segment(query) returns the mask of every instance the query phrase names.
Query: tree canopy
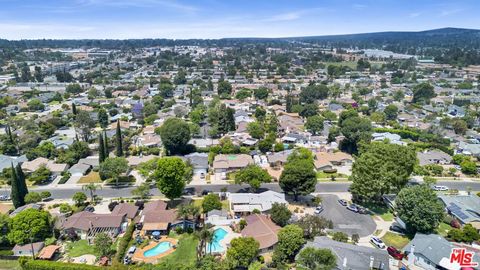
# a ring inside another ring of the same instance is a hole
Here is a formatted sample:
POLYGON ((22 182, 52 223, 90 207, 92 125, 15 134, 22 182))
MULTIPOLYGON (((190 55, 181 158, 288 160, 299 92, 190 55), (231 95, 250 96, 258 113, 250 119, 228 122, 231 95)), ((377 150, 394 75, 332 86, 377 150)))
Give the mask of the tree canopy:
POLYGON ((303 230, 299 226, 292 224, 293 225, 288 225, 281 229, 278 233, 278 241, 273 254, 272 260, 277 263, 285 263, 292 262, 298 252, 306 241, 303 237, 303 230))
POLYGON ((186 184, 186 182, 191 179, 187 179, 188 171, 187 167, 181 158, 175 157, 164 157, 159 160, 156 170, 153 173, 152 179, 156 181, 157 186, 161 193, 165 195, 168 198, 172 200, 181 196, 186 184))
POLYGON ((34 242, 38 241, 42 241, 50 235, 51 231, 51 217, 49 213, 45 211, 41 210, 33 209, 27 209, 22 211, 9 220, 9 232, 7 237, 11 243, 22 245, 30 242, 30 238, 32 238, 34 242))
POLYGON ((406 185, 416 162, 416 155, 414 150, 408 147, 382 142, 373 142, 360 152, 360 156, 356 159, 353 165, 351 178, 352 182, 350 189, 353 195, 356 199, 370 201, 379 200, 382 195, 395 191, 399 191, 406 185))
POLYGON ((427 185, 418 185, 402 189, 398 194, 395 201, 398 216, 405 222, 409 231, 414 232, 430 233, 437 227, 444 216, 444 208, 442 204, 438 199, 434 191, 427 185))
POLYGON ((159 129, 159 133, 161 137, 162 142, 164 146, 170 155, 182 153, 187 150, 187 145, 191 137, 190 128, 188 124, 184 121, 178 118, 168 118, 159 129))
POLYGON ((229 260, 233 268, 247 268, 256 258, 259 252, 259 244, 254 238, 250 237, 238 237, 240 238, 235 238, 230 242, 230 246, 227 251, 227 260, 229 260))
POLYGON ((236 173, 235 177, 235 181, 237 184, 248 183, 254 191, 255 189, 256 191, 260 187, 262 183, 267 183, 271 181, 271 177, 266 170, 263 169, 256 165, 248 165, 248 166, 242 169, 236 173))

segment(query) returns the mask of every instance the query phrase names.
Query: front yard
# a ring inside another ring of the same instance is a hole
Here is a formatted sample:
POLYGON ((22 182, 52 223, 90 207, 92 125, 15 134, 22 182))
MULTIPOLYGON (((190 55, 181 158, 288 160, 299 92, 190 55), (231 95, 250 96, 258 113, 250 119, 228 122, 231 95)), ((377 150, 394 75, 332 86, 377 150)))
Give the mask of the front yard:
POLYGON ((83 184, 84 183, 101 183, 102 181, 100 177, 98 172, 91 171, 90 173, 85 176, 81 177, 78 182, 79 183, 83 184))
POLYGON ((407 245, 410 241, 410 240, 407 236, 390 232, 388 232, 380 239, 388 246, 392 246, 400 250, 407 245))
POLYGON ((438 234, 444 237, 447 236, 448 232, 453 228, 448 224, 443 222, 441 223, 440 223, 436 231, 437 233, 438 234))

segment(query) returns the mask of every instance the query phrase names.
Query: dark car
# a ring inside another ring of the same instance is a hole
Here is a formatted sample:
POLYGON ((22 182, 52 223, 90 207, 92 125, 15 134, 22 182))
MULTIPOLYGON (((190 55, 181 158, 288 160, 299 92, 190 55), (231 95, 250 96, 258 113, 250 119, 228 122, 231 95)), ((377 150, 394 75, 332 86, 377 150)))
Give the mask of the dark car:
POLYGON ((347 204, 348 204, 346 200, 342 199, 338 200, 338 202, 343 206, 347 206, 347 204))
POLYGON ((358 213, 360 211, 358 206, 355 204, 351 204, 347 206, 347 209, 356 213, 358 213))
POLYGON ((203 190, 201 193, 202 196, 208 195, 208 194, 212 192, 213 191, 207 190, 203 190))
POLYGON ((403 233, 402 234, 406 232, 405 229, 398 225, 394 223, 395 224, 392 224, 389 228, 391 231, 399 233, 403 233))
POLYGON ((398 250, 394 247, 393 246, 389 246, 387 249, 388 254, 392 257, 398 260, 402 260, 404 256, 404 254, 402 254, 402 252, 398 250))
POLYGON ((93 206, 87 206, 87 208, 86 206, 84 210, 88 212, 94 212, 95 210, 93 206))
POLYGON ((194 195, 195 193, 195 188, 191 187, 187 188, 184 189, 182 194, 185 195, 194 195))
POLYGON ((358 213, 363 214, 368 214, 369 211, 365 208, 361 206, 357 206, 358 210, 358 213))

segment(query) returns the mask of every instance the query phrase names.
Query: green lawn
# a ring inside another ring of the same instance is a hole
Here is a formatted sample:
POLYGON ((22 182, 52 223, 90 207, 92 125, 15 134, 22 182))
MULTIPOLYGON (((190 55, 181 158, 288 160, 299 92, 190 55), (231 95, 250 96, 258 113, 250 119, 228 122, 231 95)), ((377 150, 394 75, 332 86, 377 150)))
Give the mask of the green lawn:
POLYGON ((438 234, 445 237, 447 235, 448 231, 449 231, 453 228, 448 224, 443 222, 441 223, 440 223, 436 231, 437 233, 438 234))
POLYGON ((172 264, 180 262, 184 265, 189 265, 195 263, 196 259, 196 248, 198 244, 198 240, 195 235, 191 234, 186 234, 186 233, 176 237, 179 241, 177 248, 172 254, 160 259, 160 263, 164 262, 172 264))
POLYGON ((394 217, 393 213, 390 210, 387 206, 379 204, 362 204, 362 206, 366 207, 376 215, 380 216, 384 221, 393 221, 394 217))
POLYGON ((0 269, 2 270, 7 269, 12 270, 20 270, 21 268, 19 263, 18 260, 0 260, 0 269))
POLYGON ((102 181, 100 177, 98 172, 91 171, 90 173, 85 176, 81 177, 78 182, 79 183, 102 183, 102 181))
POLYGON ((387 246, 392 246, 398 249, 401 249, 407 245, 410 241, 411 240, 407 237, 403 235, 397 234, 391 232, 387 232, 381 239, 387 246))
POLYGON ((89 245, 87 241, 88 240, 79 240, 79 241, 68 243, 66 248, 67 252, 67 254, 71 257, 76 257, 87 254, 91 254, 95 255, 94 249, 93 245, 89 245))
POLYGON ((324 179, 331 180, 331 178, 332 176, 336 178, 336 179, 341 178, 348 178, 348 176, 340 173, 326 173, 322 171, 318 171, 317 174, 317 179, 324 179))
POLYGON ((230 204, 228 200, 223 200, 225 201, 221 201, 222 205, 222 209, 228 211, 230 210, 230 204))

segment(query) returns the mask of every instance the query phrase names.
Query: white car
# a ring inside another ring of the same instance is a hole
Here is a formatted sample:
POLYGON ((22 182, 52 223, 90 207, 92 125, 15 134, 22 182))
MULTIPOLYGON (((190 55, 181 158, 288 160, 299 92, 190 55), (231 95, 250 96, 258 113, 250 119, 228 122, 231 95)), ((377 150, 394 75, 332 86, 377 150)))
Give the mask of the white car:
POLYGON ((319 205, 319 207, 318 205, 314 211, 315 214, 319 214, 324 210, 322 205, 319 205))
POLYGON ((370 242, 378 248, 383 249, 386 247, 382 240, 377 237, 373 236, 372 238, 371 236, 370 242))
POLYGON ((450 189, 446 186, 438 185, 434 185, 433 188, 433 190, 438 191, 447 191, 450 189))

